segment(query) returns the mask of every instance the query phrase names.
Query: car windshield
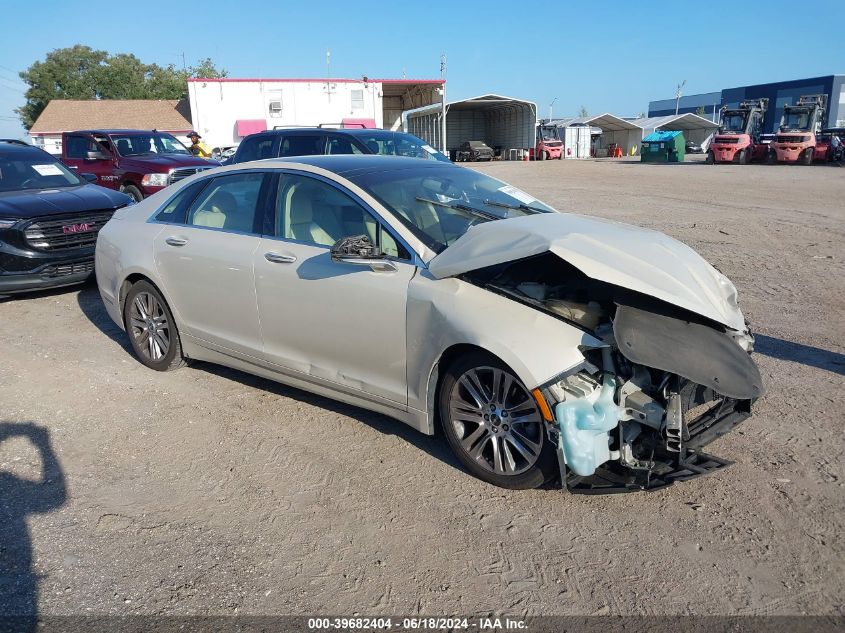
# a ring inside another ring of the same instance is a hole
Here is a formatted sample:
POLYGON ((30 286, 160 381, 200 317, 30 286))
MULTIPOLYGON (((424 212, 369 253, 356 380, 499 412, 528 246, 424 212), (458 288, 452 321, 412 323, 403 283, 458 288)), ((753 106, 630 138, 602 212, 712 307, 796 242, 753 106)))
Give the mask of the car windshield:
POLYGON ((783 121, 781 127, 782 130, 805 130, 809 129, 809 123, 810 111, 806 110, 794 110, 785 112, 783 116, 783 121))
POLYGON ((43 189, 52 189, 82 185, 83 181, 61 163, 57 161, 45 153, 32 151, 32 153, 17 155, 0 155, 0 192, 43 189))
POLYGON ((378 200, 403 224, 434 252, 439 253, 464 234, 471 226, 484 222, 539 213, 555 212, 552 208, 513 186, 472 170, 444 165, 367 173, 352 177, 351 180, 378 200))
POLYGON ((726 114, 722 118, 722 122, 720 128, 720 132, 724 133, 729 132, 743 132, 745 128, 745 116, 742 114, 726 114))
POLYGON ((111 138, 120 156, 134 156, 146 154, 167 154, 190 155, 189 150, 177 139, 168 133, 151 133, 147 134, 114 134, 111 138))
POLYGON ((356 138, 365 145, 373 154, 390 155, 395 155, 436 160, 443 162, 450 162, 446 156, 428 144, 422 139, 410 134, 394 132, 381 132, 373 131, 372 133, 356 134, 356 138))

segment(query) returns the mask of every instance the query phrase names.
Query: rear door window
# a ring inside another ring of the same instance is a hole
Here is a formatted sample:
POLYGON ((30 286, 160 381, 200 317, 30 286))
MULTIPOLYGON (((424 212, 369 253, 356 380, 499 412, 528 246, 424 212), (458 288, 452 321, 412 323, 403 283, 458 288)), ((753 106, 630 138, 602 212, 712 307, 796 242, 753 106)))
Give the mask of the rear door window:
POLYGON ((326 154, 336 155, 339 154, 362 154, 364 153, 355 143, 351 138, 338 135, 332 135, 328 137, 326 149, 326 154))
POLYGON ((185 224, 185 216, 187 209, 200 191, 209 183, 210 179, 203 179, 195 182, 185 187, 179 192, 160 210, 156 216, 156 221, 161 222, 181 224, 185 224))
POLYGON ((325 147, 325 135, 314 134, 316 135, 287 135, 282 137, 279 154, 282 157, 293 156, 320 155, 324 153, 325 147))
POLYGON ((273 151, 274 137, 269 135, 264 136, 259 136, 245 139, 240 145, 237 152, 237 162, 245 162, 264 159, 273 157, 273 151))
POLYGON ((250 172, 225 175, 214 178, 202 191, 187 212, 187 224, 191 226, 220 229, 237 232, 247 233, 260 232, 256 227, 260 223, 257 217, 262 186, 266 176, 260 172, 250 172))

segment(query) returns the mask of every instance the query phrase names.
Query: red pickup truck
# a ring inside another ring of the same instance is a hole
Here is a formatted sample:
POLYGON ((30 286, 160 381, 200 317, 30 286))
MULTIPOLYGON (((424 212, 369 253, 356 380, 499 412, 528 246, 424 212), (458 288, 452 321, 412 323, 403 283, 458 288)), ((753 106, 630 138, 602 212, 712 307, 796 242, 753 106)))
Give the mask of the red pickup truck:
POLYGON ((170 134, 153 130, 133 130, 113 129, 109 130, 87 130, 62 133, 62 162, 81 176, 94 173, 98 185, 126 193, 138 201, 177 181, 203 170, 220 166, 217 161, 196 157, 177 139, 170 134))

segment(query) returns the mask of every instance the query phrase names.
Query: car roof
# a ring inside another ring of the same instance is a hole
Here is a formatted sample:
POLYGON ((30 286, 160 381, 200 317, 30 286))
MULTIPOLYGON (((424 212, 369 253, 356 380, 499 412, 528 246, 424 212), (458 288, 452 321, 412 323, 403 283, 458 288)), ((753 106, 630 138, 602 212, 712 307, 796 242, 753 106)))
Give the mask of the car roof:
POLYGON ((335 128, 305 127, 283 127, 276 129, 263 131, 252 134, 247 137, 278 135, 287 134, 308 134, 334 132, 343 132, 348 131, 335 128))
POLYGON ((440 161, 433 161, 428 159, 389 155, 365 154, 340 154, 336 155, 314 155, 267 159, 250 163, 239 163, 238 168, 247 165, 279 167, 288 167, 291 163, 308 165, 326 170, 348 178, 368 172, 380 172, 427 168, 463 169, 456 165, 440 161))
POLYGON ((368 136, 384 134, 385 135, 401 134, 411 136, 403 131, 395 130, 397 131, 378 128, 345 128, 335 130, 355 136, 362 135, 368 135, 368 136))
POLYGON ((55 162, 57 158, 40 148, 31 145, 18 143, 2 142, 0 145, 0 155, 11 156, 24 156, 28 155, 35 156, 46 156, 55 162))
POLYGON ((378 135, 408 134, 404 132, 387 130, 379 128, 342 128, 320 127, 282 127, 282 128, 257 132, 248 136, 252 137, 276 135, 316 134, 314 133, 331 133, 354 136, 365 135, 371 136, 378 135))

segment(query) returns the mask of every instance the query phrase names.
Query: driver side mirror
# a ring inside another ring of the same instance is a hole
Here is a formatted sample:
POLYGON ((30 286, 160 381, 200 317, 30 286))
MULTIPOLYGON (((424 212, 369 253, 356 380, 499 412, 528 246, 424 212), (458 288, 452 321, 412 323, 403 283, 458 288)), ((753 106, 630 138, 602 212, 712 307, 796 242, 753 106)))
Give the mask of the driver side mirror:
POLYGON ((375 271, 394 271, 398 270, 393 262, 385 259, 386 255, 375 246, 367 235, 358 235, 341 238, 331 247, 331 257, 332 261, 364 266, 368 266, 375 271))

